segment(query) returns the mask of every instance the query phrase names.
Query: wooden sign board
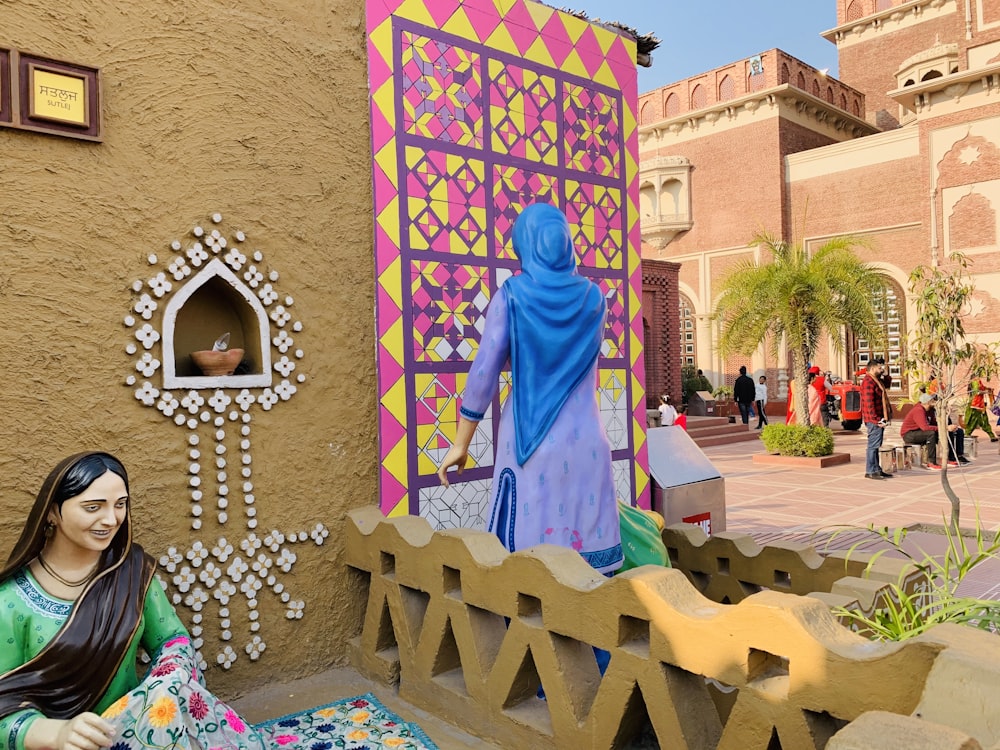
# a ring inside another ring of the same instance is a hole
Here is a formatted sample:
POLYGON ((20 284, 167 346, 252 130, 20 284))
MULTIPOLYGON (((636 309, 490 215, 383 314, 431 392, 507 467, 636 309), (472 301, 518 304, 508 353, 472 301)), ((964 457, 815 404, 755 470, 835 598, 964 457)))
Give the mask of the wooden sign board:
POLYGON ((95 141, 101 141, 101 115, 99 73, 98 69, 55 60, 7 49, 0 49, 0 127, 8 127, 95 141))

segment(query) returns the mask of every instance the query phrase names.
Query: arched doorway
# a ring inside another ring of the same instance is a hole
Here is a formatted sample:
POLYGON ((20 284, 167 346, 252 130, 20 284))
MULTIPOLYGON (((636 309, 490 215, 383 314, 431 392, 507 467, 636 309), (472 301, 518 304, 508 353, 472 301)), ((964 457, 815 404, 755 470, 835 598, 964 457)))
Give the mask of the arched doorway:
POLYGON ((890 393, 895 395, 906 394, 908 390, 907 380, 904 368, 906 331, 905 310, 905 296, 900 284, 888 278, 885 295, 875 301, 876 315, 883 329, 885 347, 874 348, 873 343, 850 332, 847 340, 850 365, 853 369, 850 376, 864 369, 872 358, 880 356, 885 358, 888 372, 892 378, 890 393))

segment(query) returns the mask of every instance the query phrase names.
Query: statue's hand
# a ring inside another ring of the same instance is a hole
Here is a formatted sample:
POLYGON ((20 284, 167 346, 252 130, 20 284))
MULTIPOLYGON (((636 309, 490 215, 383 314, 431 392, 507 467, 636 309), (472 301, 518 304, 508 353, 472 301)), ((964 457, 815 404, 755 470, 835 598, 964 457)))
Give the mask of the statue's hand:
POLYGON ((466 465, 468 458, 468 451, 454 444, 449 450, 441 464, 437 473, 443 486, 448 487, 447 470, 452 466, 456 467, 456 474, 461 475, 466 465))
POLYGON ((96 750, 103 748, 110 747, 115 731, 114 726, 94 713, 86 712, 65 721, 59 729, 55 745, 57 750, 96 750))

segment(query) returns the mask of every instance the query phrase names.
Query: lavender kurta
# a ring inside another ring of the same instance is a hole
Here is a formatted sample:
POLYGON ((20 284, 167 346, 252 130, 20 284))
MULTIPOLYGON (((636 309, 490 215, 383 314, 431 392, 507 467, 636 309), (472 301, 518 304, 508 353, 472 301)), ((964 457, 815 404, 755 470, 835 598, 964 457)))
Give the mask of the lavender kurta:
MULTIPOLYGON (((522 467, 516 461, 513 410, 509 404, 502 410, 497 440, 488 530, 497 535, 508 550, 514 551, 546 542, 576 549, 598 572, 611 573, 623 564, 615 486, 611 462, 611 450, 601 420, 596 397, 597 367, 596 357, 589 374, 571 393, 539 446, 522 467)), ((497 391, 500 373, 511 357, 506 290, 502 287, 490 304, 478 353, 470 370, 460 411, 467 419, 481 420, 497 391)))

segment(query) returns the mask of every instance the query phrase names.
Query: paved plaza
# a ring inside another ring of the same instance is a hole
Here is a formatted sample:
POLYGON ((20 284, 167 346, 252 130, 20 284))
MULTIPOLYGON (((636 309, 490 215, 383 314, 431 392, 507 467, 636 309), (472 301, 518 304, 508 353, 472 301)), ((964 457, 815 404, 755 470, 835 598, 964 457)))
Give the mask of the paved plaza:
MULTIPOLYGON (((761 545, 780 540, 814 544, 819 550, 848 548, 859 541, 859 535, 844 532, 830 543, 830 531, 842 526, 911 527, 905 547, 918 558, 922 552, 938 555, 946 548, 947 538, 937 531, 949 518, 950 506, 941 484, 941 472, 920 468, 897 472, 893 479, 879 482, 864 478, 866 438, 864 430, 848 433, 835 428, 835 452, 850 453, 850 463, 819 469, 795 468, 753 463, 753 453, 765 453, 762 443, 753 441, 708 447, 703 450, 726 480, 727 531, 748 533, 761 545)), ((951 485, 961 500, 961 528, 974 529, 977 515, 984 531, 1000 529, 1000 456, 997 443, 980 436, 977 457, 972 456, 971 440, 965 449, 972 463, 947 469, 951 485)), ((1000 600, 1000 560, 982 563, 965 578, 959 592, 973 596, 1000 600)), ((900 445, 897 426, 887 430, 884 445, 900 445)), ((879 547, 877 543, 862 545, 862 549, 873 550, 879 547)))
MULTIPOLYGON (((848 433, 835 428, 835 451, 851 454, 851 463, 820 469, 796 468, 753 463, 752 454, 765 453, 762 443, 752 441, 704 448, 704 452, 726 479, 727 530, 758 534, 771 531, 792 532, 810 531, 835 524, 869 525, 897 527, 917 524, 940 525, 951 509, 942 488, 940 472, 916 467, 907 471, 898 471, 893 479, 877 482, 864 478, 866 437, 864 430, 848 433)), ((962 500, 962 527, 974 525, 977 507, 985 529, 1000 528, 1000 494, 998 488, 1000 461, 996 444, 981 437, 978 441, 978 456, 972 458, 970 445, 965 449, 972 463, 947 469, 951 485, 962 500)), ((901 445, 897 427, 887 431, 884 444, 901 445)))

